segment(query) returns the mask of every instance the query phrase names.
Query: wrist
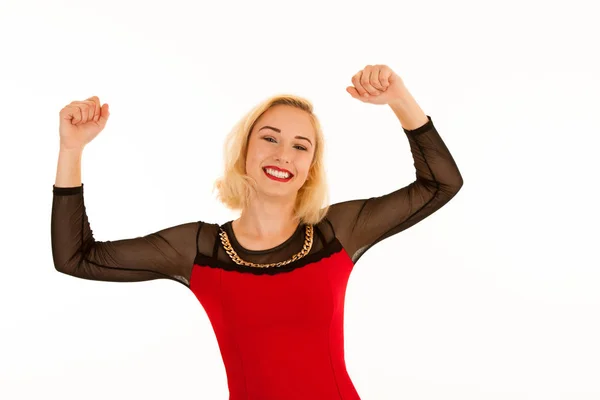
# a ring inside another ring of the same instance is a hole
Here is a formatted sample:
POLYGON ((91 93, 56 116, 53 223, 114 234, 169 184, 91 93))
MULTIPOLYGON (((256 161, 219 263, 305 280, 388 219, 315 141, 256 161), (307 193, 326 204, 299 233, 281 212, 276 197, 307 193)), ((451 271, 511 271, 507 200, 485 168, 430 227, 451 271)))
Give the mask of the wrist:
POLYGON ((81 154, 83 151, 84 147, 79 147, 71 148, 64 146, 61 144, 59 148, 60 153, 71 154, 81 154))

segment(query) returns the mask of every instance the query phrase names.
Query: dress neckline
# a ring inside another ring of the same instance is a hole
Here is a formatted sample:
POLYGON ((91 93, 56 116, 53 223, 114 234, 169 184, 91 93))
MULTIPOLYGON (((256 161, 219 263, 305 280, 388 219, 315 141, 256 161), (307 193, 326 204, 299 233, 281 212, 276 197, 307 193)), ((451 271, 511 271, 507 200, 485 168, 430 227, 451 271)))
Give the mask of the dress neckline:
POLYGON ((290 237, 280 244, 271 248, 260 250, 255 250, 247 249, 240 244, 235 236, 232 228, 232 224, 233 220, 230 220, 222 226, 227 234, 230 240, 231 245, 232 245, 238 254, 241 252, 248 254, 256 254, 254 255, 266 254, 272 252, 277 251, 287 246, 299 233, 305 225, 301 223, 297 226, 294 232, 290 237))

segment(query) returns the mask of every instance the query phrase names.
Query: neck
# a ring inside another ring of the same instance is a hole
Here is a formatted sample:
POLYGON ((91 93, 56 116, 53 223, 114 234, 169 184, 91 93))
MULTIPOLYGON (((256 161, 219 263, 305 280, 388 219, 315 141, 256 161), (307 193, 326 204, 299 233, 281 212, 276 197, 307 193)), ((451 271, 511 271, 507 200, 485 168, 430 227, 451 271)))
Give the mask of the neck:
POLYGON ((232 223, 237 233, 257 239, 261 239, 289 235, 296 229, 299 223, 299 219, 295 217, 293 213, 295 201, 295 198, 285 199, 280 198, 253 198, 248 205, 242 212, 239 218, 232 223))

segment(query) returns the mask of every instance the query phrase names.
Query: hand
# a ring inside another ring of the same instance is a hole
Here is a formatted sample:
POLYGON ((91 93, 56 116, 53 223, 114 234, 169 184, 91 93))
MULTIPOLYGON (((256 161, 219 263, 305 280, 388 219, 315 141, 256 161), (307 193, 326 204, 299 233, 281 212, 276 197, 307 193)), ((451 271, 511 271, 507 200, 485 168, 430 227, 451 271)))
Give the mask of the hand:
POLYGON ((108 104, 100 105, 99 97, 93 96, 84 101, 73 101, 59 112, 60 118, 59 131, 60 139, 60 148, 66 150, 81 150, 103 130, 110 114, 108 104))
POLYGON ((388 104, 394 101, 401 100, 407 91, 401 78, 386 65, 367 65, 364 69, 360 71, 352 77, 352 82, 354 87, 350 86, 345 89, 349 92, 353 97, 366 103, 375 104, 388 104))

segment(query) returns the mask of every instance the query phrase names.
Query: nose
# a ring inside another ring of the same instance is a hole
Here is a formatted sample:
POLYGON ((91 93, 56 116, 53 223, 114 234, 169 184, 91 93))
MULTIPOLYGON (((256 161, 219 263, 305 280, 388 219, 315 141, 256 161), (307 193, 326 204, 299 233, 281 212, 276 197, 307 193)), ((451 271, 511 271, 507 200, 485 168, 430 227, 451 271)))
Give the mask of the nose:
POLYGON ((284 163, 289 164, 291 159, 291 155, 285 147, 286 146, 280 146, 275 155, 277 161, 284 163))

